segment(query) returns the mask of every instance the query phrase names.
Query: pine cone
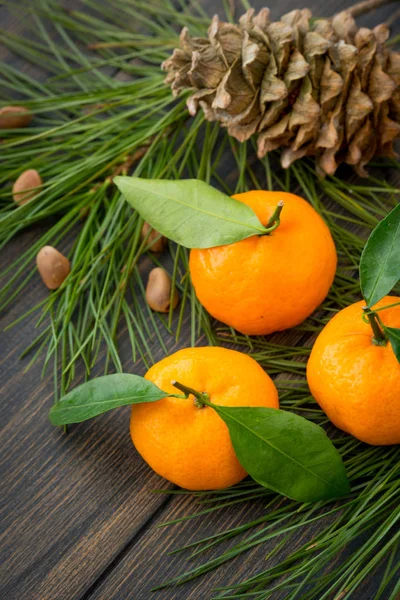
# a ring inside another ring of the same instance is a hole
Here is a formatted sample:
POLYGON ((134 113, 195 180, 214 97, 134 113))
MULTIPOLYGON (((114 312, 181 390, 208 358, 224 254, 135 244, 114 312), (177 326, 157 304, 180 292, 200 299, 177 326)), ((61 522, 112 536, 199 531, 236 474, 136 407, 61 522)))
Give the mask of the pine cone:
POLYGON ((190 114, 195 115, 200 105, 209 121, 218 121, 240 142, 256 134, 259 158, 275 148, 282 148, 281 163, 286 168, 297 159, 306 155, 315 157, 318 171, 322 174, 333 174, 340 163, 344 162, 354 166, 359 175, 367 175, 364 166, 376 154, 394 157, 393 140, 400 136, 400 55, 384 46, 390 32, 385 24, 371 29, 357 27, 350 13, 343 12, 330 19, 312 19, 309 9, 291 11, 276 22, 270 22, 268 9, 264 8, 256 16, 251 9, 241 17, 238 25, 222 22, 216 16, 212 19, 207 38, 191 38, 185 27, 180 34, 180 46, 161 67, 168 72, 166 80, 175 95, 186 89, 194 90, 187 103, 190 114))

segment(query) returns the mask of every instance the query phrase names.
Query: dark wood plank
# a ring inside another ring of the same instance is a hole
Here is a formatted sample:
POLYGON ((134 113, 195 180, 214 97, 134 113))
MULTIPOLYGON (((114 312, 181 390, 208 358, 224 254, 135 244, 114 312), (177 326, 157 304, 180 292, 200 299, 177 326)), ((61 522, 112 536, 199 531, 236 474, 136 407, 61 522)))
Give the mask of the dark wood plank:
MULTIPOLYGON (((67 437, 48 423, 47 413, 52 401, 52 377, 48 374, 42 381, 40 360, 26 375, 22 372, 29 359, 18 361, 18 355, 34 337, 33 320, 29 320, 1 335, 6 355, 0 365, 4 400, 1 404, 2 430, 1 485, 2 505, 2 563, 6 570, 2 578, 0 598, 77 598, 119 553, 159 507, 168 502, 169 498, 152 494, 151 490, 162 485, 160 478, 151 472, 134 451, 129 434, 129 408, 104 416, 82 428, 73 429, 67 437)), ((3 327, 46 294, 38 279, 24 298, 16 302, 3 322, 3 327)), ((144 364, 135 364, 134 372, 145 373, 144 364)), ((132 371, 134 366, 125 360, 126 369, 132 371)))
MULTIPOLYGON (((168 553, 192 542, 253 520, 265 514, 264 502, 259 499, 245 504, 223 509, 209 515, 164 528, 156 528, 162 524, 195 513, 203 508, 199 500, 189 496, 183 496, 176 499, 165 507, 148 529, 141 531, 127 548, 116 567, 107 573, 107 577, 100 579, 83 600, 117 600, 133 596, 138 600, 153 598, 157 600, 192 600, 213 598, 213 589, 219 586, 235 584, 254 575, 272 564, 264 559, 279 540, 275 539, 266 542, 201 578, 187 583, 180 587, 164 589, 157 592, 151 592, 152 588, 200 563, 199 558, 187 561, 190 552, 168 556, 168 553), (160 549, 164 557, 160 559, 160 549)), ((372 576, 368 578, 353 596, 354 600, 373 600, 383 574, 383 567, 372 576)), ((349 6, 350 2, 337 0, 324 5, 321 13, 321 3, 317 1, 306 3, 315 15, 330 15, 349 6)), ((323 523, 318 523, 294 535, 290 543, 291 552, 309 540, 312 544, 313 537, 321 530, 323 523)), ((393 7, 386 7, 373 14, 365 15, 359 20, 360 24, 371 26, 388 18, 393 12, 393 7)), ((272 17, 277 18, 285 12, 296 8, 300 5, 292 0, 283 0, 270 6, 272 17)), ((216 12, 223 18, 225 14, 221 8, 217 11, 214 0, 200 2, 210 15, 216 12)), ((221 548, 206 552, 205 558, 210 559, 219 556, 221 548)), ((286 592, 273 594, 273 600, 285 600, 286 592)), ((338 559, 345 562, 352 548, 348 548, 338 559)), ((258 9, 266 4, 262 1, 252 1, 252 6, 258 9)), ((296 339, 291 331, 289 341, 296 343, 296 339)), ((275 560, 274 565, 283 557, 283 551, 275 560)), ((236 540, 222 547, 224 549, 234 544, 236 540)))
MULTIPOLYGON (((287 556, 288 546, 292 553, 307 543, 312 544, 316 535, 321 531, 321 522, 310 524, 296 532, 274 559, 267 559, 268 555, 282 540, 282 536, 273 538, 264 542, 203 576, 181 585, 154 591, 154 588, 204 562, 219 557, 222 551, 230 550, 240 539, 248 539, 243 536, 231 540, 194 558, 190 558, 190 551, 168 555, 186 545, 263 517, 267 514, 265 503, 259 499, 220 510, 193 520, 165 527, 161 527, 166 521, 182 518, 202 510, 205 506, 193 497, 182 497, 175 499, 160 512, 152 522, 150 527, 142 530, 122 554, 120 561, 115 568, 99 579, 94 587, 80 600, 120 600, 131 597, 140 600, 210 600, 216 596, 216 588, 239 583, 282 561, 287 556)), ((352 600, 374 600, 384 569, 384 565, 372 576, 368 577, 352 596, 352 600)), ((361 541, 359 538, 351 548, 346 549, 337 561, 345 563, 351 552, 359 547, 361 541)), ((271 600, 286 600, 288 591, 277 591, 271 596, 271 600)), ((252 528, 247 534, 248 538, 256 532, 258 528, 252 528)), ((362 538, 363 544, 369 539, 367 535, 362 538)), ((396 582, 389 587, 388 597, 396 582)), ((307 600, 308 596, 302 595, 301 600, 307 600)), ((326 517, 322 522, 328 524, 326 517)), ((332 600, 338 600, 332 596, 332 600)))
MULTIPOLYGON (((170 497, 152 494, 152 490, 166 487, 165 482, 148 468, 134 449, 129 436, 129 407, 102 416, 94 421, 72 428, 67 436, 50 424, 47 415, 53 396, 53 382, 51 373, 41 379, 41 363, 40 359, 27 373, 23 372, 30 359, 19 360, 19 355, 37 335, 34 326, 36 318, 30 318, 2 334, 0 369, 4 401, 0 406, 0 414, 3 425, 0 440, 2 451, 0 469, 2 485, 0 518, 2 523, 1 553, 4 572, 0 586, 0 598, 17 599, 67 599, 80 597, 116 558, 159 509, 171 501, 170 497)), ((2 329, 48 294, 36 274, 27 291, 18 298, 1 321, 2 329)), ((133 364, 126 330, 122 330, 118 338, 125 371, 144 375, 146 368, 141 360, 133 364)), ((37 238, 38 230, 34 228, 9 244, 6 253, 5 265, 37 238)), ((156 340, 148 340, 156 361, 164 356, 156 340)), ((152 265, 149 259, 144 258, 141 265, 144 281, 152 265)), ((172 353, 176 348, 176 342, 165 332, 165 340, 172 353)), ((101 374, 104 355, 100 355, 100 362, 94 373, 101 374)), ((188 326, 188 316, 183 326, 188 326)))
MULTIPOLYGON (((30 358, 19 361, 19 355, 36 337, 35 323, 38 315, 34 315, 15 327, 3 333, 4 328, 46 296, 46 291, 37 274, 24 294, 20 295, 1 319, 0 377, 4 400, 0 406, 2 422, 1 443, 3 450, 1 460, 2 575, 0 589, 0 598, 75 598, 85 591, 159 508, 170 501, 169 497, 153 495, 150 491, 164 484, 157 475, 151 473, 134 451, 129 434, 129 410, 105 416, 100 429, 75 431, 66 437, 51 426, 47 417, 53 394, 53 382, 51 373, 41 379, 41 360, 25 374, 30 358), (83 450, 88 444, 92 447, 88 453, 83 450)), ((10 264, 45 232, 51 223, 45 223, 30 229, 11 242, 1 256, 1 270, 10 264)), ((0 9, 1 26, 16 35, 28 35, 26 15, 21 6, 14 5, 11 9, 4 7, 0 9)), ((0 59, 38 79, 44 79, 47 71, 32 66, 2 46, 0 52, 0 59)), ((126 370, 134 370, 127 343, 121 346, 126 370)), ((163 354, 155 341, 151 347, 157 358, 163 354)), ((69 8, 82 7, 82 1, 67 1, 69 8)), ((143 363, 137 362, 135 372, 143 374, 146 369, 143 363)), ((65 251, 72 242, 73 233, 59 249, 65 251)), ((148 260, 143 262, 144 278, 151 265, 148 260)))
MULTIPOLYGON (((211 597, 214 586, 239 580, 255 573, 264 565, 263 559, 270 546, 264 545, 214 573, 178 589, 160 592, 151 597, 150 588, 185 568, 182 556, 167 558, 168 551, 200 537, 256 518, 264 513, 264 503, 260 500, 166 529, 156 528, 159 523, 197 511, 201 505, 193 496, 173 497, 153 494, 152 490, 166 486, 165 482, 151 472, 133 449, 128 432, 129 408, 123 409, 76 427, 65 437, 48 423, 47 412, 52 400, 52 377, 48 373, 42 381, 40 362, 24 375, 23 370, 30 359, 18 360, 19 354, 35 337, 34 318, 29 318, 17 327, 1 334, 2 354, 0 372, 5 399, 0 406, 3 427, 2 482, 3 509, 2 560, 4 572, 0 597, 9 599, 42 600, 89 598, 108 600, 127 598, 144 599, 205 599, 211 597)), ((37 275, 26 294, 18 299, 3 318, 2 329, 47 294, 37 275)), ((36 226, 11 243, 1 258, 5 265, 31 244, 44 229, 36 226)), ((124 369, 141 374, 146 370, 142 363, 132 364, 127 339, 122 330, 120 338, 124 369)), ((315 14, 330 14, 349 5, 345 0, 338 0, 324 5, 316 1, 308 3, 315 14)), ((296 0, 283 0, 272 5, 273 17, 298 6, 296 0)), ((9 25, 15 31, 24 31, 21 21, 7 12, 7 22, 1 7, 2 26, 9 25)), ((377 583, 369 581, 356 600, 370 600, 377 583)), ((201 2, 211 15, 215 10, 215 1, 201 2)), ((282 340, 300 340, 299 334, 282 334, 282 340)), ((378 12, 382 21, 393 11, 388 7, 378 12)), ((166 335, 166 342, 170 352, 176 349, 176 343, 166 335)), ((156 358, 161 358, 163 353, 154 341, 152 347, 156 358)), ((363 22, 374 23, 377 15, 363 17, 363 22)), ((29 73, 34 73, 23 60, 19 65, 29 73)), ((144 278, 150 264, 143 262, 144 278)), ((302 544, 302 537, 296 536, 294 544, 302 544)), ((306 532, 311 539, 316 528, 306 532)), ((253 6, 260 7, 265 3, 257 1, 253 6)), ((187 345, 183 334, 181 346, 187 345)), ((188 332, 187 322, 183 331, 188 332)))

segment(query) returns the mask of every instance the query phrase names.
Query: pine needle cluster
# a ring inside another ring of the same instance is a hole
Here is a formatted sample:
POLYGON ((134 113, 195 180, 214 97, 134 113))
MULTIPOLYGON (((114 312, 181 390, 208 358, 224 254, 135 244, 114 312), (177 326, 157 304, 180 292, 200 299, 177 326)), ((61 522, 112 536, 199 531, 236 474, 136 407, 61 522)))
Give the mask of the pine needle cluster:
MULTIPOLYGON (((354 176, 318 178, 312 160, 302 159, 283 172, 279 167, 279 152, 257 158, 253 138, 239 144, 215 123, 206 122, 201 113, 189 119, 185 96, 174 100, 159 67, 177 45, 179 30, 187 26, 194 36, 203 36, 210 20, 194 2, 189 9, 168 0, 118 0, 100 7, 91 0, 83 0, 84 11, 67 11, 51 0, 38 0, 27 8, 33 34, 22 38, 1 30, 0 39, 11 51, 50 74, 45 78, 35 78, 6 63, 0 75, 1 105, 21 103, 35 117, 31 128, 2 132, 2 168, 0 174, 0 248, 25 230, 43 222, 48 228, 1 275, 0 305, 5 310, 30 284, 35 274, 33 264, 37 251, 47 243, 64 249, 72 263, 72 272, 63 285, 18 319, 37 318, 38 337, 26 351, 34 362, 41 356, 45 367, 54 371, 56 398, 82 377, 89 378, 102 355, 104 372, 123 370, 119 340, 129 340, 130 364, 140 359, 150 366, 154 360, 151 344, 155 340, 166 353, 171 335, 183 345, 202 343, 221 344, 248 352, 275 377, 283 406, 333 430, 311 398, 305 380, 305 364, 312 340, 335 311, 360 298, 357 270, 361 252, 369 232, 399 200, 400 190, 389 182, 389 175, 399 167, 390 159, 378 164, 388 177, 375 179, 373 164, 370 177, 361 183, 354 176), (147 239, 141 239, 142 219, 122 200, 111 180, 117 172, 152 178, 199 177, 230 194, 256 188, 292 190, 306 197, 330 225, 339 253, 339 266, 335 283, 321 310, 297 328, 289 345, 282 334, 271 338, 249 338, 212 322, 197 301, 188 276, 187 250, 170 243, 166 265, 182 298, 179 309, 165 317, 151 313, 144 300, 144 274, 149 265, 160 265, 159 258, 148 251, 147 239), (23 169, 38 169, 45 184, 32 202, 17 207, 12 199, 11 185, 23 169), (233 162, 237 168, 227 176, 224 166, 233 162), (190 339, 182 335, 182 325, 188 322, 190 339), (137 23, 136 32, 126 23, 137 23)), ((181 583, 205 573, 267 540, 277 539, 276 547, 256 576, 215 594, 215 598, 270 598, 274 592, 285 593, 285 599, 349 599, 368 576, 385 563, 377 598, 393 600, 399 591, 398 581, 400 460, 399 448, 371 448, 347 436, 335 438, 352 482, 352 492, 343 502, 302 506, 290 501, 278 504, 275 496, 250 481, 226 491, 201 497, 202 515, 260 497, 265 498, 265 514, 262 518, 216 534, 183 549, 200 559, 206 549, 232 540, 228 549, 223 547, 217 558, 206 560, 167 583, 181 583), (291 552, 291 537, 300 530, 329 516, 312 541, 291 552), (337 557, 353 540, 362 539, 346 563, 335 563, 337 557)))

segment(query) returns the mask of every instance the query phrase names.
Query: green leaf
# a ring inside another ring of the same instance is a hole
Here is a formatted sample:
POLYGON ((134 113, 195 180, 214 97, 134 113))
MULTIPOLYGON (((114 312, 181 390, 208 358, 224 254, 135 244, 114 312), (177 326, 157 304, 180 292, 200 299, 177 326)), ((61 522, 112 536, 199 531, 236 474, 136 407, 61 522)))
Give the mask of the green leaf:
POLYGON ((387 336, 392 347, 393 351, 397 358, 400 363, 400 329, 398 328, 393 328, 384 326, 383 328, 385 333, 387 336))
POLYGON ((372 307, 382 298, 389 293, 400 278, 400 204, 398 204, 376 227, 372 232, 363 251, 360 261, 360 280, 361 290, 368 307, 372 307))
POLYGON ((122 406, 145 402, 153 402, 164 398, 167 394, 152 383, 142 377, 132 374, 113 374, 91 380, 77 387, 67 394, 58 402, 54 404, 49 413, 51 423, 58 426, 81 422, 89 419, 114 408, 122 406))
POLYGON ((205 248, 233 243, 256 234, 264 234, 266 230, 250 207, 226 195, 204 182, 196 179, 184 180, 155 180, 132 177, 117 176, 114 181, 126 199, 152 227, 168 238, 188 248, 205 248))
POLYGON ((311 502, 339 497, 348 493, 350 489, 342 459, 322 428, 304 418, 285 411, 269 408, 229 407, 212 404, 212 407, 227 424, 234 449, 239 461, 248 474, 260 484, 290 498, 303 502, 311 502))

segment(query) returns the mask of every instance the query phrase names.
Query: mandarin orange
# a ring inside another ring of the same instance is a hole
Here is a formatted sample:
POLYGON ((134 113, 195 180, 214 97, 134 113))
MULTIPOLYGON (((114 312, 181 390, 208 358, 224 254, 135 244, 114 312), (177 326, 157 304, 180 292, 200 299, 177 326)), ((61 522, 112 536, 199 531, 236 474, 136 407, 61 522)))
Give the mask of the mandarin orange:
MULTIPOLYGON (((186 399, 169 396, 157 402, 133 405, 130 428, 132 440, 138 451, 151 468, 164 478, 184 488, 192 490, 218 489, 228 487, 242 480, 246 475, 235 454, 227 426, 211 407, 205 406, 198 408, 192 395, 186 399)), ((186 386, 208 394, 210 401, 218 405, 233 406, 253 406, 279 408, 277 391, 271 379, 252 357, 239 352, 217 347, 201 347, 181 350, 155 364, 147 373, 145 377, 170 394, 180 394, 170 381, 175 380, 186 386)))
MULTIPOLYGON (((307 378, 312 395, 333 423, 339 428, 351 434, 360 440, 373 445, 400 444, 400 365, 389 342, 383 346, 374 344, 373 333, 370 325, 363 314, 364 300, 344 308, 332 318, 319 335, 313 347, 307 367, 307 378)), ((382 321, 388 327, 400 328, 400 305, 378 312, 382 321)), ((386 296, 373 307, 377 309, 396 303, 400 300, 393 296, 386 296)))
POLYGON ((245 334, 267 334, 292 327, 300 323, 314 311, 327 295, 334 278, 337 262, 335 246, 327 225, 310 204, 298 196, 286 192, 250 191, 233 197, 250 206, 264 225, 268 223, 279 201, 284 203, 279 226, 269 235, 251 237, 233 244, 204 249, 192 249, 190 255, 190 273, 197 297, 201 303, 213 317, 245 334))

